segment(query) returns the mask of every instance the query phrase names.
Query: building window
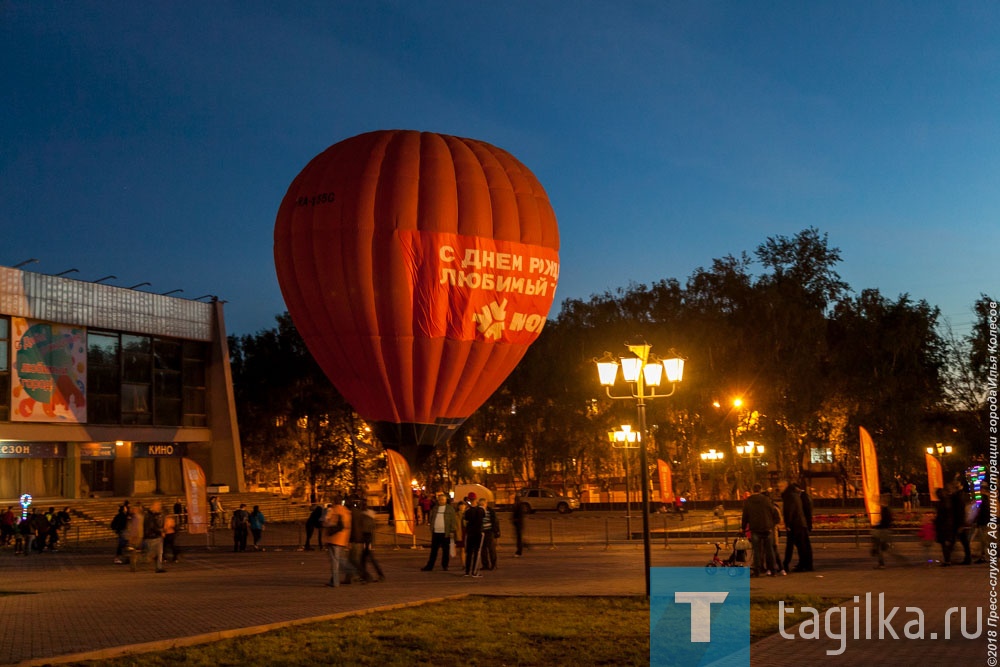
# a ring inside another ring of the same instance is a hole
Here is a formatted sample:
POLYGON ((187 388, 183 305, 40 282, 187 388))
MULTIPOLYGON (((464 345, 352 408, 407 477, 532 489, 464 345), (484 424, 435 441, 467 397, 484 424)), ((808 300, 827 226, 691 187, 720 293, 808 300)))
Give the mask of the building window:
POLYGON ((151 400, 152 370, 152 346, 151 337, 122 334, 122 350, 123 364, 121 402, 121 423, 131 425, 145 425, 152 424, 151 400))
POLYGON ((182 400, 181 371, 182 366, 181 343, 177 341, 164 339, 153 339, 153 352, 154 406, 153 423, 157 425, 177 425, 181 424, 182 400))
POLYGON ((9 421, 10 417, 10 330, 9 319, 5 317, 0 317, 0 421, 9 421))
POLYGON ((813 463, 824 464, 833 463, 833 450, 829 448, 816 447, 818 448, 811 448, 810 453, 810 462, 813 463))
POLYGON ((207 407, 207 385, 206 381, 209 352, 208 344, 195 341, 184 341, 182 350, 183 358, 182 364, 183 404, 183 426, 208 426, 207 407))
POLYGON ((88 423, 109 424, 208 427, 206 382, 209 346, 202 342, 104 332, 90 331, 88 335, 88 423))
POLYGON ((88 332, 87 381, 88 423, 101 424, 120 424, 120 396, 121 378, 120 339, 117 333, 108 333, 88 332))

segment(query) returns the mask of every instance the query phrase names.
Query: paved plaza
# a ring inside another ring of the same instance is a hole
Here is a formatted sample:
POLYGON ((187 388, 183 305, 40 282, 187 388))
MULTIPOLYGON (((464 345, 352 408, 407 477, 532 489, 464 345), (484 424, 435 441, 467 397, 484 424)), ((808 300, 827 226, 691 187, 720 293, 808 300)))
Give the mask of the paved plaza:
MULTIPOLYGON (((199 539, 166 574, 154 574, 151 567, 136 573, 113 563, 113 545, 77 546, 64 551, 22 557, 3 549, 0 558, 0 665, 35 665, 63 663, 200 642, 350 614, 472 594, 501 595, 641 595, 644 589, 642 545, 561 544, 552 549, 543 541, 516 560, 508 544, 501 544, 499 568, 480 579, 465 578, 457 571, 420 572, 429 551, 386 545, 377 550, 388 580, 381 583, 328 588, 329 566, 322 551, 299 551, 294 548, 298 527, 272 526, 266 535, 272 548, 263 552, 234 553, 222 544, 211 550, 199 539)), ((875 570, 866 549, 850 543, 816 545, 816 572, 753 580, 753 590, 776 595, 814 594, 850 600, 859 595, 861 625, 865 623, 865 593, 874 594, 873 637, 878 637, 878 593, 884 593, 884 605, 901 607, 890 623, 900 638, 912 616, 904 607, 918 607, 924 612, 924 639, 865 639, 864 627, 856 641, 850 630, 841 656, 827 654, 841 646, 838 640, 786 639, 777 634, 752 645, 753 665, 864 664, 949 660, 961 664, 985 664, 988 602, 988 566, 926 567, 920 544, 900 543, 886 570, 875 570), (957 615, 952 621, 951 638, 945 641, 945 610, 957 606, 968 607, 967 629, 975 633, 975 608, 983 608, 982 635, 974 640, 963 639, 957 615)), ((702 566, 714 551, 707 541, 653 545, 653 566, 702 566)), ((852 609, 845 616, 852 623, 852 609)))

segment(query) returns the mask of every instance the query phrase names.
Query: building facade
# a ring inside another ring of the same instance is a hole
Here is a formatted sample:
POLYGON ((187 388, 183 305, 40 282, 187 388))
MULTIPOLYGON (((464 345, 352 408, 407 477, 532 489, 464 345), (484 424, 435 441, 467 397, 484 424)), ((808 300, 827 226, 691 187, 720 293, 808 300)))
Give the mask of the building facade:
POLYGON ((222 303, 213 297, 209 303, 31 272, 0 266, 0 501, 17 500, 24 492, 36 498, 73 498, 151 494, 182 495, 182 458, 189 458, 202 466, 209 484, 226 485, 236 492, 245 490, 222 303))

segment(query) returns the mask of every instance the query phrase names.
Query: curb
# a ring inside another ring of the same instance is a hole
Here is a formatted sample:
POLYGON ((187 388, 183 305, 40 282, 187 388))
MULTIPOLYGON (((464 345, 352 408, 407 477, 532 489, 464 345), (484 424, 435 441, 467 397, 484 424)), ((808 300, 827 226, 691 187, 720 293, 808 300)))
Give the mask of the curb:
POLYGON ((464 593, 449 596, 433 598, 405 603, 390 604, 364 609, 241 628, 237 628, 171 639, 127 645, 87 652, 27 660, 13 664, 19 667, 41 667, 45 665, 64 664, 84 661, 103 660, 136 655, 216 642, 222 640, 254 635, 285 628, 337 620, 349 617, 363 616, 368 614, 396 610, 469 597, 472 593, 464 593))

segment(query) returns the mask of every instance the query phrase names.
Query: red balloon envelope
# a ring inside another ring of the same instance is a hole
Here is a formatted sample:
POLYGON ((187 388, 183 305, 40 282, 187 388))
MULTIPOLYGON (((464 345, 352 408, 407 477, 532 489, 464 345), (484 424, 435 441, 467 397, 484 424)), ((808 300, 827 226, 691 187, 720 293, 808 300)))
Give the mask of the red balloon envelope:
POLYGON ((293 181, 279 208, 275 228, 274 254, 278 279, 287 308, 309 350, 335 386, 374 429, 385 446, 401 451, 412 464, 418 464, 497 389, 544 327, 558 280, 558 228, 548 197, 535 176, 511 154, 482 141, 425 132, 396 130, 366 133, 338 142, 313 159, 293 181))

